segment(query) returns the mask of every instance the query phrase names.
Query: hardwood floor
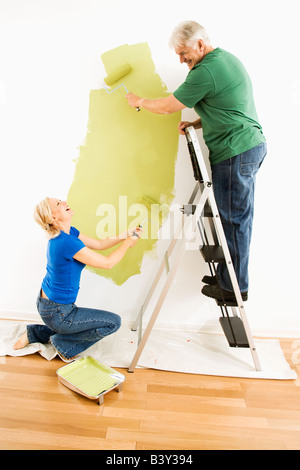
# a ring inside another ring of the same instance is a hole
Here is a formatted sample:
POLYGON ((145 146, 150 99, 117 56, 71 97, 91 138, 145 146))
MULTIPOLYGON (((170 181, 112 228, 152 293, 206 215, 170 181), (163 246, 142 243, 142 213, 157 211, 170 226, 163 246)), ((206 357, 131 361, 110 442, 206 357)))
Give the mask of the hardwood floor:
MULTIPOLYGON (((49 362, 37 354, 29 356, 17 357, 0 357, 0 450, 10 449, 105 450, 188 450, 205 449, 244 450, 253 449, 300 450, 300 380, 284 381, 231 378, 177 373, 154 370, 136 369, 132 375, 119 368, 126 378, 121 394, 112 391, 106 395, 102 406, 73 392, 57 381, 56 370, 64 364, 58 358, 49 362)), ((300 369, 300 340, 282 340, 281 344, 286 358, 299 375, 300 369)))

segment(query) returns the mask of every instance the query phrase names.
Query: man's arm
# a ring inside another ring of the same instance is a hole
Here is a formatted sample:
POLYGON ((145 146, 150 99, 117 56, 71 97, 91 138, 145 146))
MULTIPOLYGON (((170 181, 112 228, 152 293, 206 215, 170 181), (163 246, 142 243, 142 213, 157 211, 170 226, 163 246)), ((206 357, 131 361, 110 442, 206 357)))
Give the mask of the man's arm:
POLYGON ((186 107, 186 106, 176 99, 174 95, 172 94, 165 98, 152 99, 148 99, 142 98, 130 92, 126 97, 130 106, 136 108, 142 108, 150 112, 158 114, 169 114, 174 113, 180 111, 186 107))

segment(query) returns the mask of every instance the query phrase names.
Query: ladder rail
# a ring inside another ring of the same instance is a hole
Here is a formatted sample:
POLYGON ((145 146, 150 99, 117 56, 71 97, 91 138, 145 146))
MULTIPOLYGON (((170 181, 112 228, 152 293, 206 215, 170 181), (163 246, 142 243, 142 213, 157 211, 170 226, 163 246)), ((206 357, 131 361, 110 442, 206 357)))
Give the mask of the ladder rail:
POLYGON ((133 372, 136 366, 145 346, 160 311, 169 290, 176 273, 178 267, 181 261, 184 254, 185 248, 185 239, 181 240, 181 245, 176 257, 174 264, 170 270, 165 284, 154 309, 138 347, 130 365, 127 372, 133 372))
MULTIPOLYGON (((170 288, 185 251, 186 245, 185 232, 194 217, 198 224, 204 210, 205 204, 209 203, 212 212, 213 222, 217 238, 214 237, 214 241, 218 240, 219 245, 222 248, 237 303, 237 307, 242 321, 254 364, 257 371, 261 371, 261 367, 246 315, 242 298, 234 268, 221 221, 212 188, 212 184, 210 180, 204 160, 199 158, 198 155, 202 155, 200 147, 195 131, 194 127, 188 127, 185 130, 195 178, 198 181, 190 198, 189 205, 192 205, 196 198, 201 184, 203 185, 203 189, 200 195, 200 198, 195 210, 191 212, 185 212, 181 222, 178 226, 174 236, 171 241, 148 293, 136 319, 132 328, 133 332, 139 327, 139 333, 138 346, 135 354, 129 367, 128 372, 133 372, 137 364, 170 288), (154 293, 164 271, 167 266, 167 277, 161 292, 149 320, 143 335, 142 334, 142 318, 154 293), (172 254, 175 259, 170 267, 169 261, 172 254), (179 248, 174 255, 174 249, 179 243, 179 248)), ((237 309, 232 309, 234 318, 238 318, 237 309)))
MULTIPOLYGON (((139 342, 136 352, 128 369, 128 372, 133 372, 140 357, 158 316, 176 273, 184 254, 186 243, 185 234, 192 220, 191 215, 184 215, 183 221, 177 231, 178 235, 179 235, 181 229, 181 236, 171 241, 173 251, 176 245, 179 244, 179 248, 175 254, 175 259, 172 264, 168 273, 166 281, 151 315, 144 333, 139 342)), ((207 185, 200 198, 198 204, 204 208, 205 203, 210 187, 207 185)), ((161 264, 159 271, 151 287, 151 292, 153 293, 159 280, 159 275, 164 268, 164 260, 161 264)), ((149 303, 150 299, 148 295, 145 303, 149 303)), ((135 323, 136 325, 138 322, 138 318, 135 323)))
MULTIPOLYGON (((250 349, 256 370, 261 371, 261 366, 258 358, 256 349, 248 321, 245 312, 244 304, 242 298, 234 268, 221 221, 217 206, 213 192, 209 193, 208 200, 212 211, 215 228, 224 254, 225 260, 231 281, 241 319, 243 323, 247 338, 249 343, 250 349)), ((209 179, 204 159, 199 159, 197 155, 201 155, 200 146, 195 131, 194 127, 189 127, 186 129, 187 141, 193 144, 195 153, 202 176, 204 180, 208 181, 209 179)), ((197 207, 196 216, 201 216, 200 212, 197 207)))
MULTIPOLYGON (((141 318, 146 310, 160 280, 165 268, 165 260, 166 256, 170 258, 174 249, 176 245, 176 242, 180 235, 183 229, 184 223, 184 219, 178 224, 178 225, 174 235, 173 236, 163 259, 160 265, 156 275, 153 281, 149 291, 143 303, 139 313, 131 330, 136 331, 138 327, 141 318)), ((199 191, 199 186, 200 185, 196 184, 189 200, 189 204, 193 204, 196 198, 199 191)))
MULTIPOLYGON (((225 234, 223 228, 219 214, 218 217, 218 222, 216 222, 217 230, 220 241, 224 254, 229 275, 237 302, 237 306, 240 314, 249 344, 253 360, 257 371, 261 371, 262 370, 255 346, 250 328, 246 314, 245 309, 236 275, 229 250, 226 240, 225 234)), ((209 197, 213 212, 217 211, 217 207, 216 202, 212 193, 209 197)))

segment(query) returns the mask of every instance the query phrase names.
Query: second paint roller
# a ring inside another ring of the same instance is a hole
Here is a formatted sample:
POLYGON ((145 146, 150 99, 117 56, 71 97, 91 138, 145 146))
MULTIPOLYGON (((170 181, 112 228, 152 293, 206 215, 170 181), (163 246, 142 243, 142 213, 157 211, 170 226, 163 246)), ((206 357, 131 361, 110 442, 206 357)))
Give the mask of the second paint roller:
MULTIPOLYGON (((154 224, 160 229, 162 226, 163 220, 168 214, 169 210, 169 206, 165 204, 160 204, 159 202, 144 194, 141 194, 138 199, 138 204, 144 205, 148 212, 151 211, 151 218, 147 217, 138 225, 141 229, 147 220, 154 224), (154 218, 157 220, 156 222, 152 219, 154 218)), ((133 232, 133 236, 138 236, 137 232, 133 232)))
MULTIPOLYGON (((105 84, 110 87, 115 83, 127 75, 132 71, 132 67, 129 63, 125 63, 124 65, 120 67, 110 74, 104 79, 105 84)), ((104 84, 104 87, 107 92, 107 93, 111 93, 115 91, 119 88, 123 86, 128 94, 129 92, 127 88, 124 83, 122 83, 113 90, 109 91, 108 90, 104 84)), ((136 108, 137 111, 140 111, 140 108, 136 108)))

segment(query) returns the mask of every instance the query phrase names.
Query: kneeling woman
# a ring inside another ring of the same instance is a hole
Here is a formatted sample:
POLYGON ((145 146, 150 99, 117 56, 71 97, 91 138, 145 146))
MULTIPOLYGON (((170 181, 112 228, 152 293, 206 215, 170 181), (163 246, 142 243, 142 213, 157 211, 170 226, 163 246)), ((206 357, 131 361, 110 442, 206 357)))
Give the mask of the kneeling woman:
POLYGON ((87 265, 98 268, 109 269, 116 265, 124 256, 128 248, 135 246, 140 235, 140 228, 130 230, 126 233, 117 237, 100 240, 91 238, 79 232, 75 227, 71 226, 71 220, 74 213, 68 206, 66 202, 53 198, 46 198, 37 205, 35 209, 34 218, 48 234, 50 239, 48 243, 47 254, 47 269, 37 301, 37 308, 45 325, 28 325, 26 333, 16 342, 13 349, 20 349, 31 343, 37 342, 46 343, 51 342, 61 359, 69 361, 103 338, 115 332, 119 329, 121 321, 119 316, 107 311, 76 307, 75 303, 79 289, 81 271, 87 265), (92 250, 105 250, 119 244, 117 249, 106 257, 92 250))

